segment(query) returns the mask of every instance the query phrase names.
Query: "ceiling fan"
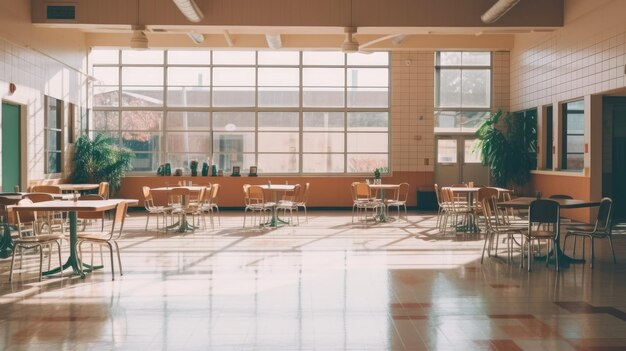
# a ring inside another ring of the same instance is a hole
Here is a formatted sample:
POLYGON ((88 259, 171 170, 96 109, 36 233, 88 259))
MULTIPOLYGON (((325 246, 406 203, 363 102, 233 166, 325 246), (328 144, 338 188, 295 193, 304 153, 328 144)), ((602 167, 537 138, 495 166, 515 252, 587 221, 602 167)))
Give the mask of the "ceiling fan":
POLYGON ((143 25, 133 25, 132 28, 133 33, 130 42, 130 48, 135 49, 148 49, 148 39, 145 33, 146 27, 143 25))

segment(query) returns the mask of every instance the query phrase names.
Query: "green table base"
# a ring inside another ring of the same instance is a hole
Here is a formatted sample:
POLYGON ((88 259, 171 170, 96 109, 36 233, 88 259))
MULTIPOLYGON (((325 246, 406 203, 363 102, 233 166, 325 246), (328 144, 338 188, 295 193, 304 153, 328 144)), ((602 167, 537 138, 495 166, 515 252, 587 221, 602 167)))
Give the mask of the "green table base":
POLYGON ((90 272, 96 269, 102 268, 104 266, 93 266, 80 262, 78 258, 77 249, 77 244, 78 240, 77 233, 77 211, 69 211, 70 237, 70 255, 68 259, 64 265, 42 273, 44 276, 56 274, 67 269, 71 267, 73 270, 73 274, 80 275, 81 278, 85 278, 85 273, 90 272))
POLYGON ((199 228, 189 223, 187 219, 187 218, 186 214, 182 219, 175 223, 171 225, 166 227, 168 229, 176 229, 175 231, 179 233, 184 233, 187 231, 196 231, 194 230, 199 228))

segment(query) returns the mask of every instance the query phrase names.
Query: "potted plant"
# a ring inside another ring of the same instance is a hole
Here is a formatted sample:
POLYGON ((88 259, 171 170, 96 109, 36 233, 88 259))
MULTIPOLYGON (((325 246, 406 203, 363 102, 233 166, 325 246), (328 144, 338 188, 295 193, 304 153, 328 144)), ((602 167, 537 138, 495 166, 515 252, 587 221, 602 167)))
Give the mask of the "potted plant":
POLYGON ((374 184, 380 184, 381 180, 380 181, 381 174, 381 170, 380 168, 376 168, 374 171, 374 184))
POLYGON ((206 177, 207 175, 208 177, 209 167, 207 162, 203 162, 202 171, 202 176, 206 177))
POLYGON ((198 161, 194 160, 193 160, 190 162, 191 176, 195 176, 194 177, 198 175, 198 161))
POLYGON ((536 163, 536 115, 506 114, 499 110, 481 124, 476 133, 478 140, 476 146, 480 153, 482 163, 487 166, 493 179, 498 186, 505 187, 514 186, 523 187, 530 178, 530 170, 534 168, 536 163))
POLYGON ((113 139, 108 137, 103 134, 96 134, 94 138, 90 139, 87 135, 83 135, 78 138, 75 144, 74 163, 74 172, 71 179, 75 183, 99 183, 103 181, 108 182, 113 190, 120 187, 121 179, 127 171, 132 170, 132 162, 134 155, 132 151, 126 148, 118 146, 113 139))

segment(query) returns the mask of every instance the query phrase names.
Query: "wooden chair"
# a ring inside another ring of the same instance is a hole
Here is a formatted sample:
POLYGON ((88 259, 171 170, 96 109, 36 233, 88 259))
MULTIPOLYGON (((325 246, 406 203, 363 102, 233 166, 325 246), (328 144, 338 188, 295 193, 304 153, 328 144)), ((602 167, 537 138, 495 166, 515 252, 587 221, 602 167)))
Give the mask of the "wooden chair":
POLYGON ((391 207, 397 207, 398 213, 398 218, 400 218, 400 208, 403 207, 404 209, 405 219, 407 219, 407 209, 406 204, 408 196, 409 188, 409 183, 401 183, 398 189, 394 190, 394 197, 386 202, 388 212, 391 207))
POLYGON ((303 208, 304 209, 305 217, 305 222, 308 222, 307 206, 306 205, 308 200, 310 188, 310 183, 306 182, 303 191, 300 192, 300 196, 296 203, 297 206, 299 210, 299 208, 303 208))
POLYGON ((109 232, 84 232, 79 234, 77 246, 78 246, 79 255, 82 261, 82 245, 85 243, 95 244, 108 247, 110 252, 112 276, 113 281, 115 277, 114 258, 114 246, 117 253, 118 263, 119 263, 120 275, 123 275, 122 264, 120 250, 117 240, 121 237, 123 231, 123 227, 128 205, 126 202, 120 202, 116 207, 111 229, 109 232))
POLYGON ((109 183, 107 182, 100 182, 99 184, 97 196, 98 195, 102 197, 102 199, 109 199, 109 183))
MULTIPOLYGON (((582 257, 585 258, 585 239, 589 239, 591 242, 591 260, 590 267, 593 268, 595 257, 595 239, 608 239, 610 244, 614 264, 617 264, 612 238, 612 215, 613 207, 611 198, 602 198, 594 226, 579 226, 569 227, 564 239, 563 248, 565 251, 565 247, 568 237, 572 236, 575 239, 580 236, 583 240, 583 246, 582 257)), ((575 256, 576 241, 574 239, 573 254, 575 256)))
POLYGON ((301 184, 296 184, 293 191, 285 193, 282 198, 278 203, 276 209, 277 211, 282 210, 284 215, 286 215, 286 211, 290 211, 290 219, 289 221, 292 226, 293 224, 293 211, 296 210, 296 216, 299 226, 299 220, 298 207, 297 203, 300 196, 301 188, 301 184))
POLYGON ((33 185, 31 188, 31 192, 36 193, 61 194, 62 192, 59 186, 53 185, 33 185))
POLYGON ((142 192, 144 200, 144 207, 147 211, 146 220, 145 230, 147 230, 149 221, 151 215, 156 215, 157 225, 157 231, 159 228, 159 216, 163 214, 163 227, 166 228, 167 224, 166 219, 172 207, 166 206, 159 206, 155 205, 150 189, 147 185, 142 187, 142 192))
MULTIPOLYGON (((56 244, 58 249, 59 266, 62 266, 61 249, 61 242, 64 237, 64 234, 40 234, 37 229, 38 225, 36 224, 37 220, 36 212, 31 210, 21 209, 18 207, 21 205, 29 205, 34 203, 29 199, 23 199, 18 202, 18 206, 14 207, 16 218, 19 238, 14 241, 14 247, 11 262, 9 281, 12 281, 13 275, 15 256, 18 251, 20 251, 20 270, 23 266, 23 249, 39 249, 39 281, 42 281, 43 255, 44 246, 49 248, 48 257, 48 269, 50 269, 51 263, 51 250, 52 244, 56 244)), ((61 275, 62 278, 62 270, 61 275)))
POLYGON ((500 236, 504 235, 507 242, 507 261, 511 263, 512 255, 513 234, 521 234, 524 228, 517 227, 508 227, 505 223, 501 214, 497 206, 497 194, 489 197, 483 196, 480 214, 484 218, 485 228, 485 239, 481 256, 481 264, 483 263, 485 251, 487 251, 488 256, 491 256, 491 250, 495 241, 495 252, 494 256, 497 257, 498 251, 498 245, 500 236))
POLYGON ((354 222, 354 212, 356 211, 357 216, 357 220, 360 220, 362 212, 364 214, 363 218, 367 223, 367 214, 369 210, 372 210, 372 218, 375 219, 384 204, 384 203, 377 198, 372 196, 369 185, 370 184, 358 182, 354 182, 352 185, 353 209, 352 222, 354 222))
MULTIPOLYGON (((50 234, 56 231, 60 232, 61 234, 65 233, 65 220, 61 212, 45 211, 36 211, 37 219, 37 223, 39 232, 43 234, 43 230, 47 225, 47 229, 50 234)), ((54 200, 53 196, 49 193, 30 193, 24 195, 23 198, 29 199, 34 203, 54 200)))
POLYGON ((259 221, 260 225, 264 221, 265 215, 268 211, 272 211, 273 208, 276 204, 273 202, 267 202, 265 201, 263 189, 259 185, 254 185, 244 184, 243 188, 244 194, 244 203, 245 201, 244 216, 243 226, 245 229, 246 221, 246 215, 248 211, 254 212, 258 212, 259 221))
MULTIPOLYGON (((77 219, 81 220, 83 226, 82 230, 85 231, 87 224, 90 220, 101 220, 101 231, 104 231, 104 212, 98 212, 88 211, 86 212, 77 212, 77 219)), ((105 200, 102 196, 94 194, 88 194, 82 195, 78 198, 78 201, 99 200, 105 200)))
POLYGON ((218 220, 218 225, 221 225, 221 222, 218 202, 219 200, 220 184, 212 184, 209 192, 207 196, 207 200, 204 205, 205 211, 210 211, 210 216, 212 226, 213 228, 213 212, 216 212, 218 220))

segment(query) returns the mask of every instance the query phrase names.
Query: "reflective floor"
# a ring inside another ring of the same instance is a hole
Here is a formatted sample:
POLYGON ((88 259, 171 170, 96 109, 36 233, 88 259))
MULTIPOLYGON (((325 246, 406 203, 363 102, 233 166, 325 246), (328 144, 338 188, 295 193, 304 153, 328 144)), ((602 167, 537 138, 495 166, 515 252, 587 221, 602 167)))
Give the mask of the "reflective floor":
POLYGON ((110 264, 105 251, 105 268, 88 275, 86 279, 53 277, 37 282, 37 255, 29 255, 12 283, 8 283, 9 260, 0 260, 0 347, 9 350, 84 350, 138 350, 578 350, 626 350, 626 240, 617 236, 618 266, 607 260, 608 244, 597 244, 598 261, 594 269, 577 264, 556 274, 554 267, 535 260, 532 273, 519 269, 519 255, 510 266, 504 259, 492 257, 479 264, 483 240, 476 235, 438 234, 432 214, 410 214, 408 220, 372 225, 352 224, 349 211, 311 212, 307 223, 275 229, 242 228, 242 212, 224 212, 219 228, 184 234, 144 231, 145 217, 142 212, 130 212, 125 225, 125 236, 121 241, 124 275, 111 281, 110 264))

